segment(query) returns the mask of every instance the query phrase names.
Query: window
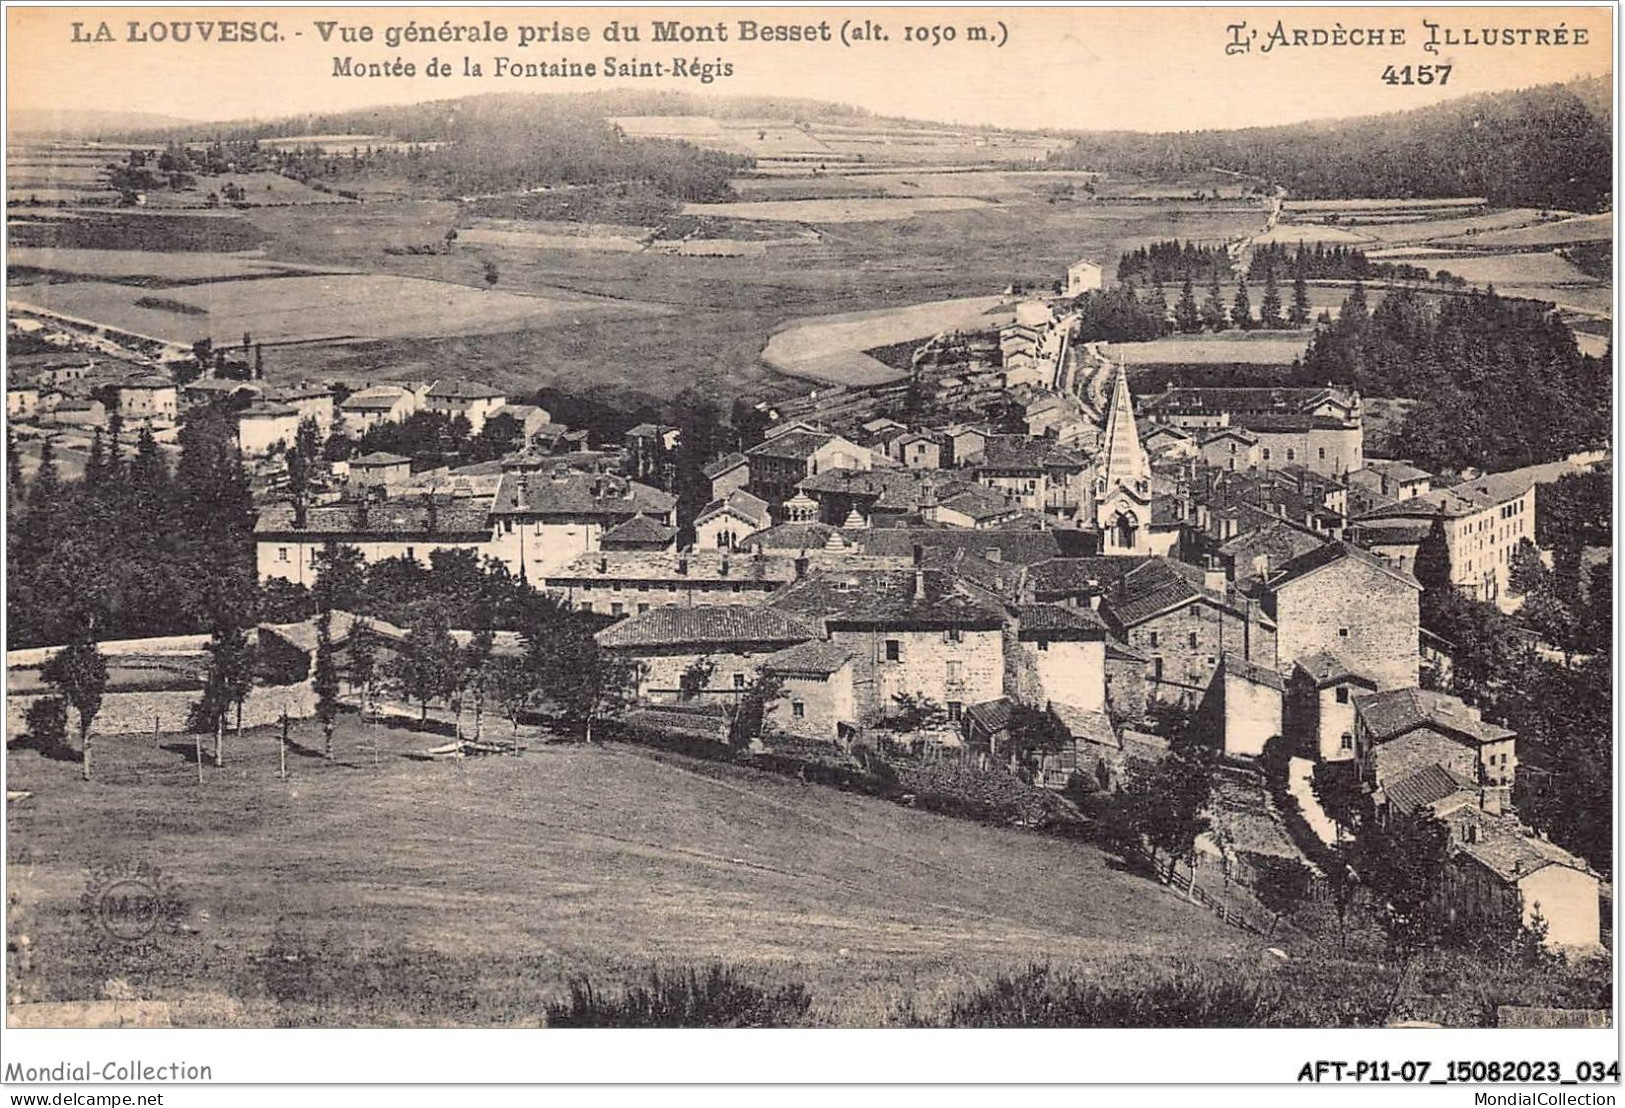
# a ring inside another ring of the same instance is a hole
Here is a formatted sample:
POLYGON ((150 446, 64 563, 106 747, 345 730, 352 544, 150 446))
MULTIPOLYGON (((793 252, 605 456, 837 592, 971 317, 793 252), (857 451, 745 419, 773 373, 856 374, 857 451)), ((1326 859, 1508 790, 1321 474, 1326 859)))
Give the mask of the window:
POLYGON ((616 580, 611 583, 611 590, 617 592, 621 591, 622 584, 619 580, 616 580))
POLYGON ((1265 462, 1271 460, 1271 449, 1267 447, 1262 449, 1262 458, 1265 462))
POLYGON ((1149 637, 1148 641, 1150 646, 1155 647, 1159 646, 1159 632, 1153 630, 1149 632, 1149 637))
POLYGON ((1350 636, 1350 629, 1347 627, 1340 627, 1338 630, 1338 637, 1346 639, 1350 636))
POLYGON ((961 721, 962 716, 962 702, 956 701, 948 701, 946 705, 948 720, 955 722, 961 721))
POLYGON ((1287 448, 1286 455, 1286 460, 1289 462, 1295 461, 1296 455, 1295 448, 1287 448))
POLYGON ((792 713, 794 718, 800 719, 805 717, 805 703, 797 700, 792 703, 792 713))
POLYGON ((289 559, 288 554, 289 552, 286 546, 278 548, 278 561, 284 563, 288 562, 289 559))
POLYGON ((957 684, 963 681, 963 664, 958 661, 948 661, 946 665, 946 679, 949 684, 957 684))
POLYGON ((1324 447, 1320 447, 1322 448, 1318 448, 1318 459, 1324 461, 1326 458, 1326 451, 1324 447))
POLYGON ((1347 686, 1338 685, 1335 691, 1336 702, 1340 704, 1345 704, 1349 702, 1349 690, 1347 686))
POLYGON ((745 675, 742 673, 734 673, 732 676, 732 684, 734 689, 743 689, 745 686, 745 675))
POLYGON ((960 628, 956 627, 950 627, 945 632, 945 641, 949 643, 958 643, 962 641, 962 632, 960 628))
POLYGON ((1198 644, 1198 632, 1193 631, 1188 634, 1188 646, 1194 650, 1198 644))
POLYGON ((617 616, 624 614, 624 605, 618 601, 611 604, 610 611, 612 615, 617 616))
POLYGON ((1153 673, 1152 675, 1154 680, 1161 680, 1163 676, 1163 660, 1160 656, 1152 658, 1153 666, 1153 673))
POLYGON ((415 561, 415 554, 413 546, 407 546, 405 549, 405 558, 410 561, 415 561))
POLYGON ((579 610, 584 613, 592 613, 594 610, 594 606, 592 601, 582 601, 579 606, 579 610))
POLYGON ((1353 738, 1352 734, 1348 732, 1344 732, 1341 736, 1340 743, 1340 748, 1345 751, 1353 749, 1353 738))
POLYGON ((1231 442, 1228 447, 1228 450, 1231 455, 1235 455, 1237 452, 1237 445, 1235 442, 1231 442))
POLYGON ((1036 648, 1042 652, 1047 652, 1049 649, 1049 640, 1045 639, 1036 640, 1036 648))
POLYGON ((637 606, 637 610, 640 615, 650 610, 650 605, 647 603, 639 603, 637 606))
POLYGON ((898 640, 887 640, 885 643, 885 660, 889 662, 900 662, 901 645, 898 640))

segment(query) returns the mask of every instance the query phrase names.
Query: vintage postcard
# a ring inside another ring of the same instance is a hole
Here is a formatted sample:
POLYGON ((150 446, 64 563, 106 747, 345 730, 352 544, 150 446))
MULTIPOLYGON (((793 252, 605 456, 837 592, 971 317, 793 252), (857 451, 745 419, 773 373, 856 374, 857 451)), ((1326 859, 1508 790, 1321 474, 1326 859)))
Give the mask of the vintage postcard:
MULTIPOLYGON (((556 1028, 866 1029, 875 1054, 760 1054, 716 1079, 1616 1084, 1612 609, 1615 9, 1611 7, 6 7, 5 1012, 9 1084, 163 1086, 219 1104, 224 1081, 454 1081, 485 1045, 315 1051, 293 1076, 262 1029, 534 1029, 535 1059, 503 1049, 477 1080, 617 1079, 613 1037, 549 1037, 556 1028), (1007 1068, 912 1028, 1073 1028, 1078 1046, 1007 1068), (1201 1040, 1190 1076, 1089 1035, 1175 1028, 1255 1029, 1201 1040), (1298 1031, 1441 1027, 1341 1054, 1298 1031), (75 1031, 141 1027, 143 1050, 86 1048, 75 1031), (241 1029, 208 1048, 179 1029, 241 1029)), ((645 1057, 639 1079, 699 1075, 744 1039, 645 1057)))

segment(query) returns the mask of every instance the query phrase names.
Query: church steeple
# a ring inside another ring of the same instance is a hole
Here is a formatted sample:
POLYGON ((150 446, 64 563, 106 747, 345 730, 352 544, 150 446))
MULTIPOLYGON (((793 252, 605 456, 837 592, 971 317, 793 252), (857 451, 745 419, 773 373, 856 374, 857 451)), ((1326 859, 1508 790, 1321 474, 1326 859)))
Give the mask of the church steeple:
POLYGON ((1139 440, 1125 366, 1119 367, 1112 394, 1107 407, 1102 448, 1103 467, 1100 473, 1098 495, 1103 496, 1120 486, 1142 497, 1150 495, 1151 474, 1149 460, 1139 440))

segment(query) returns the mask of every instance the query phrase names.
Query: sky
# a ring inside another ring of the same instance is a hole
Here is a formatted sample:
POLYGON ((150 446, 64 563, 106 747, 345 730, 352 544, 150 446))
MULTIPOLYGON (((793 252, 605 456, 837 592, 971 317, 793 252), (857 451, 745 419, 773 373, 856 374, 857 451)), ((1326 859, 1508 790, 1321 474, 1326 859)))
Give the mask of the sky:
POLYGON ((507 91, 561 92, 623 87, 684 90, 702 95, 780 95, 843 102, 893 116, 1015 128, 1171 130, 1262 125, 1408 109, 1466 95, 1611 73, 1613 53, 1612 9, 1607 7, 789 8, 719 8, 47 8, 8 8, 7 91, 13 109, 129 110, 211 120, 262 118, 507 91), (733 74, 705 85, 691 78, 604 79, 498 78, 493 72, 498 54, 519 61, 670 61, 678 57, 731 64, 733 74), (789 27, 878 23, 886 42, 739 42, 740 20, 789 27), (178 21, 275 21, 281 42, 201 43, 195 24, 190 43, 158 42, 152 25, 178 21), (390 48, 382 39, 388 25, 470 25, 488 19, 511 29, 507 44, 402 43, 390 48), (650 41, 656 18, 697 26, 724 23, 731 41, 663 44, 650 41), (410 61, 419 68, 414 78, 334 76, 335 56, 362 62, 410 61), (518 28, 555 24, 589 29, 590 42, 517 44, 518 28), (1383 45, 1314 45, 1313 36, 1355 29, 1382 30, 1383 45), (373 42, 322 41, 319 22, 373 27, 373 42), (1528 31, 1520 45, 1463 44, 1486 28, 1528 31), (605 43, 602 33, 612 20, 641 26, 640 43, 605 43), (907 27, 953 27, 954 42, 905 42, 907 27), (1454 33, 1458 43, 1428 51, 1426 20, 1454 33), (441 79, 423 74, 430 57, 452 60, 456 73, 441 79), (1420 65, 1450 65, 1447 82, 1421 83, 1420 65), (115 42, 74 42, 74 23, 87 38, 105 21, 115 42), (465 54, 485 71, 478 79, 460 74, 465 54), (1227 51, 1242 23, 1250 50, 1227 51), (1264 51, 1279 21, 1288 43, 1264 51), (993 41, 970 41, 971 28, 985 28, 993 41), (129 42, 131 20, 148 41, 129 42), (1299 30, 1311 43, 1293 45, 1299 30), (1388 43, 1397 28, 1404 44, 1388 43))

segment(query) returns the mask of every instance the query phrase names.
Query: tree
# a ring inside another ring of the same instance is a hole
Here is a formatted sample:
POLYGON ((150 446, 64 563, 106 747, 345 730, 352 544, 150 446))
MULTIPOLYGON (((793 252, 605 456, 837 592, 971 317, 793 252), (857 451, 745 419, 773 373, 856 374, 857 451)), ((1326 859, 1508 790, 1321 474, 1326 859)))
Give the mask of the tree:
POLYGON ((1295 276, 1293 284, 1293 297, 1289 320, 1293 328, 1302 328, 1308 325, 1311 315, 1312 307, 1309 297, 1306 280, 1301 272, 1295 276))
POLYGON ((1539 550, 1529 538, 1521 538, 1509 557, 1508 570, 1508 592, 1513 596, 1525 595, 1547 586, 1550 581, 1551 575, 1541 558, 1539 550))
POLYGON ((517 739, 519 716, 528 705, 531 697, 537 688, 536 676, 525 659, 513 657, 496 657, 485 670, 484 681, 487 693, 500 707, 512 726, 513 734, 517 739))
POLYGON ((1207 296, 1202 305, 1202 321, 1207 328, 1215 333, 1222 332, 1228 328, 1229 323, 1220 288, 1217 268, 1213 273, 1207 296))
POLYGON ((310 495, 313 471, 322 456, 322 445, 319 427, 313 417, 305 417, 299 424, 293 446, 288 450, 286 458, 290 496, 294 511, 294 527, 304 529, 310 495))
POLYGON ((499 270, 495 262, 491 260, 485 260, 483 270, 483 277, 488 287, 493 288, 496 286, 500 278, 499 270))
POLYGON ((205 648, 210 658, 203 694, 202 712, 198 713, 197 725, 215 732, 215 767, 227 764, 224 737, 226 730, 226 710, 234 704, 237 708, 237 734, 242 735, 242 704, 254 687, 254 648, 250 647, 247 632, 233 624, 218 624, 205 648))
POLYGON ((1052 712, 1016 702, 1011 707, 1010 717, 1006 728, 1009 760, 1028 774, 1036 770, 1043 755, 1058 753, 1075 740, 1070 732, 1052 712))
POLYGON ((331 635, 331 611, 323 610, 317 617, 317 643, 313 679, 313 690, 316 696, 316 713, 324 732, 324 757, 331 761, 333 755, 333 733, 340 708, 340 691, 334 646, 331 635))
POLYGON ((429 701, 450 698, 460 685, 460 651, 450 633, 444 608, 438 604, 425 605, 407 637, 396 668, 397 676, 408 696, 419 701, 422 707, 422 717, 426 722, 429 701))
POLYGON ((1282 916, 1292 913, 1307 899, 1312 881, 1311 871, 1299 859, 1288 857, 1267 857, 1259 859, 1257 879, 1252 888, 1264 907, 1272 913, 1271 935, 1282 916))
POLYGON ((353 611, 360 606, 367 590, 367 574, 364 556, 358 548, 329 539, 317 555, 316 564, 317 573, 312 595, 318 609, 353 611))
POLYGON ((364 619, 358 619, 353 622, 348 641, 348 677, 352 690, 360 692, 362 699, 362 710, 364 715, 370 711, 371 699, 378 676, 377 649, 369 622, 364 619))
POLYGON ((1424 590, 1423 599, 1424 617, 1431 606, 1435 606, 1448 594, 1453 591, 1450 555, 1442 516, 1435 516, 1428 533, 1418 545, 1413 565, 1413 574, 1424 590))
POLYGON ((761 670, 728 710, 729 744, 736 750, 745 750, 762 734, 766 720, 768 707, 783 696, 783 680, 780 675, 761 670))
POLYGON ((36 749, 45 754, 51 754, 66 749, 67 723, 67 704, 61 697, 45 696, 36 699, 30 704, 26 712, 25 721, 28 735, 36 749))
POLYGON ((1195 297, 1191 279, 1187 276, 1183 283, 1180 296, 1175 307, 1175 328, 1182 333, 1195 333, 1201 331, 1202 317, 1195 297))
POLYGON ((683 701, 691 701, 707 689, 716 669, 716 662, 709 655, 697 658, 684 670, 679 679, 679 699, 683 701))
POLYGON ((1217 755, 1213 749, 1197 742, 1177 741, 1166 757, 1152 765, 1136 762, 1131 767, 1127 785, 1108 802, 1104 813, 1108 840, 1121 848, 1147 849, 1153 868, 1158 870, 1158 854, 1165 854, 1171 859, 1190 858, 1197 837, 1208 828, 1208 820, 1202 814, 1208 803, 1217 755))
POLYGON ((83 635, 54 654, 41 669, 41 679, 54 688, 77 712, 83 779, 87 781, 92 778, 92 726, 101 706, 108 679, 106 660, 87 635, 83 635))
POLYGON ((899 693, 892 696, 894 706, 886 721, 886 726, 892 731, 904 734, 939 728, 947 721, 947 714, 945 709, 927 696, 913 693, 899 693))
POLYGON ((472 694, 474 711, 474 738, 478 742, 482 735, 483 706, 486 692, 485 672, 491 660, 494 646, 494 632, 488 627, 482 627, 473 633, 469 645, 463 649, 459 670, 462 680, 459 695, 459 719, 462 690, 472 694))
POLYGON ((1238 330, 1251 330, 1254 326, 1254 322, 1251 312, 1250 299, 1246 281, 1244 277, 1238 283, 1230 314, 1232 321, 1238 330))
POLYGON ((1263 296, 1260 308, 1260 326, 1265 329, 1282 329, 1285 325, 1282 302, 1274 270, 1266 270, 1263 296))
POLYGON ((1390 955, 1399 971, 1389 1004, 1390 1010, 1402 990, 1406 972, 1419 952, 1437 943, 1447 922, 1436 906, 1435 896, 1443 877, 1449 842, 1448 828, 1424 809, 1413 815, 1393 817, 1385 824, 1371 823, 1355 841, 1350 861, 1376 900, 1376 916, 1388 937, 1390 955))
POLYGON ((603 718, 617 714, 634 701, 644 668, 640 663, 600 648, 588 624, 579 618, 563 622, 550 634, 526 641, 532 670, 538 676, 541 689, 569 723, 579 727, 584 741, 591 742, 593 724, 603 718))

